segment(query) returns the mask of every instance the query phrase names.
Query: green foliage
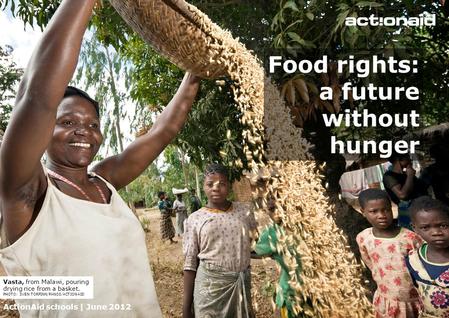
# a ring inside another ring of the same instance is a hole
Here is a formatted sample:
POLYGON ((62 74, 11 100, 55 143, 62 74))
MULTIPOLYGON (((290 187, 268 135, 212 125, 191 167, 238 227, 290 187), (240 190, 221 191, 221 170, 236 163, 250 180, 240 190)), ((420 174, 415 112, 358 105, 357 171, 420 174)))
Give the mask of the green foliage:
MULTIPOLYGON (((165 163, 162 167, 158 168, 156 163, 151 164, 149 168, 141 175, 129 185, 127 191, 121 190, 120 191, 121 196, 128 202, 136 202, 142 200, 144 200, 147 207, 151 207, 157 204, 158 201, 157 194, 160 190, 166 192, 172 200, 174 200, 174 196, 172 192, 172 188, 196 188, 195 179, 195 168, 193 164, 188 162, 182 163, 180 159, 180 153, 178 147, 171 145, 165 149, 163 154, 165 163), (185 177, 184 168, 187 173, 188 182, 185 181, 185 177)), ((202 176, 200 176, 200 181, 202 185, 202 176)), ((184 199, 187 200, 187 195, 184 199)))
POLYGON ((165 191, 170 197, 174 197, 172 192, 172 188, 176 188, 180 189, 185 187, 189 189, 196 188, 195 179, 195 167, 188 159, 182 151, 181 151, 177 146, 171 145, 164 150, 164 159, 165 163, 162 175, 163 179, 163 187, 160 191, 165 191))
POLYGON ((16 85, 19 81, 23 73, 22 69, 17 67, 11 56, 12 52, 12 47, 7 45, 4 47, 0 47, 0 131, 5 131, 12 109, 13 102, 15 97, 15 89, 16 85))
POLYGON ((94 14, 91 20, 91 24, 96 28, 96 36, 103 44, 108 45, 112 45, 118 52, 128 41, 128 37, 134 34, 130 27, 126 24, 109 2, 110 1, 102 1, 100 6, 96 6, 94 14))
POLYGON ((147 207, 155 206, 158 200, 157 193, 162 187, 161 175, 155 163, 152 163, 138 178, 128 185, 127 192, 123 189, 118 192, 126 202, 136 202, 141 200, 145 201, 147 207))
MULTIPOLYGON (((331 59, 347 59, 349 55, 354 55, 356 59, 367 59, 375 54, 380 55, 385 54, 392 55, 397 59, 415 59, 419 61, 419 74, 407 74, 407 76, 397 76, 393 74, 372 74, 366 79, 357 78, 354 74, 339 74, 336 85, 349 81, 355 86, 363 86, 369 82, 377 86, 418 87, 421 93, 419 103, 403 100, 393 102, 385 101, 358 101, 353 105, 348 101, 342 102, 342 109, 355 107, 360 109, 367 108, 374 113, 405 113, 415 109, 419 111, 424 125, 429 125, 447 121, 449 113, 449 85, 448 81, 449 67, 449 19, 438 2, 421 0, 407 1, 391 1, 387 3, 383 1, 328 0, 278 0, 279 8, 272 22, 272 27, 275 32, 274 45, 288 56, 298 60, 305 58, 313 61, 326 55, 331 59), (424 12, 437 15, 437 25, 433 27, 404 27, 367 26, 361 27, 345 26, 346 17, 367 17, 371 15, 389 17, 415 17, 424 12)), ((341 139, 392 139, 404 135, 407 131, 396 129, 381 129, 369 128, 363 129, 351 127, 335 129, 334 133, 341 139)), ((318 87, 326 85, 319 75, 307 74, 307 80, 318 87)), ((316 130, 316 123, 310 122, 305 125, 306 129, 316 130)), ((281 82, 288 81, 290 76, 276 79, 281 82)))
MULTIPOLYGON (((237 121, 241 116, 234 103, 230 90, 231 83, 227 82, 224 87, 217 87, 214 81, 203 80, 201 85, 201 89, 193 109, 185 126, 173 143, 179 147, 187 154, 193 164, 203 170, 205 163, 220 162, 230 167, 234 165, 235 160, 240 158, 245 166, 247 162, 241 147, 243 126, 237 121), (232 131, 230 139, 227 138, 227 130, 232 131), (220 151, 228 156, 220 156, 220 151)), ((125 55, 135 66, 130 78, 130 95, 138 105, 149 105, 145 107, 139 106, 135 116, 134 125, 139 126, 146 126, 145 120, 151 117, 152 112, 160 112, 174 95, 184 73, 137 38, 132 37, 125 49, 125 55)), ((239 177, 241 173, 241 168, 232 167, 231 177, 234 179, 239 177)))
POLYGON ((163 57, 158 54, 149 46, 136 36, 132 36, 127 43, 121 50, 123 56, 134 66, 127 83, 130 88, 130 95, 132 99, 140 105, 145 105, 144 109, 139 109, 136 115, 147 119, 144 112, 157 112, 162 110, 165 105, 167 105, 177 88, 183 75, 182 71, 163 57))
POLYGON ((214 162, 218 162, 223 164, 230 168, 231 180, 238 179, 241 174, 243 168, 239 168, 234 165, 235 161, 241 159, 244 168, 248 163, 241 146, 243 140, 242 135, 244 127, 239 121, 242 115, 234 103, 230 90, 230 82, 226 83, 221 90, 216 86, 214 82, 204 82, 202 85, 202 91, 198 100, 195 106, 195 111, 191 113, 189 120, 177 139, 178 146, 185 151, 193 163, 203 170, 208 163, 214 162))
POLYGON ((0 7, 2 11, 9 8, 12 13, 14 17, 18 17, 20 19, 26 24, 28 24, 32 26, 37 25, 42 29, 45 27, 59 5, 62 0, 36 0, 32 1, 20 0, 0 0, 0 7))
MULTIPOLYGON (((102 6, 97 6, 91 23, 96 29, 94 40, 98 39, 105 46, 112 45, 124 60, 121 65, 132 63, 133 69, 125 79, 131 97, 137 105, 132 126, 137 127, 151 126, 154 112, 159 112, 169 101, 179 84, 183 72, 158 54, 133 33, 118 15, 108 2, 102 2, 102 6)), ((246 160, 241 149, 241 133, 243 128, 238 121, 240 115, 235 106, 229 92, 230 82, 220 91, 213 81, 202 81, 202 91, 192 112, 190 120, 175 142, 191 158, 191 162, 202 169, 205 162, 220 162, 230 166, 239 158, 246 164, 246 160), (220 151, 228 155, 220 157, 220 151), (231 133, 231 137, 227 138, 228 129, 231 133)), ((276 11, 276 5, 272 0, 250 1, 231 1, 215 2, 202 0, 191 2, 209 15, 215 22, 228 29, 251 49, 262 56, 265 50, 271 43, 269 21, 276 11)), ((2 7, 12 6, 12 11, 26 23, 37 22, 40 27, 45 26, 60 0, 35 1, 31 8, 25 8, 26 3, 22 1, 7 0, 2 7), (41 12, 37 21, 35 12, 41 12)), ((107 77, 101 76, 101 65, 98 61, 104 59, 101 54, 95 55, 89 54, 93 61, 81 60, 84 65, 80 70, 88 78, 91 86, 96 86, 98 98, 107 93, 98 87, 107 87, 107 77)), ((232 178, 238 178, 242 168, 232 168, 232 178)), ((88 50, 96 49, 99 44, 92 41, 88 50)), ((111 135, 110 144, 116 148, 115 137, 111 135)), ((112 122, 106 122, 105 129, 112 130, 112 122)), ((103 70, 107 67, 103 64, 103 70)))
POLYGON ((104 145, 115 154, 123 150, 123 135, 121 129, 121 123, 126 116, 126 111, 125 104, 129 100, 129 96, 124 88, 120 87, 117 83, 123 82, 126 85, 129 80, 129 71, 130 67, 113 48, 100 42, 93 27, 92 32, 85 36, 80 55, 77 72, 75 79, 76 84, 85 89, 91 88, 95 89, 95 94, 94 98, 99 102, 103 129, 103 135, 105 139, 104 145))
MULTIPOLYGON (((345 0, 274 0, 251 1, 229 0, 225 1, 193 0, 193 4, 210 16, 212 20, 224 28, 228 29, 258 55, 262 58, 271 44, 293 56, 302 56, 312 60, 325 54, 333 58, 344 58, 357 51, 360 58, 374 52, 382 53, 386 48, 397 54, 406 53, 408 57, 423 61, 419 76, 411 76, 393 86, 420 86, 422 91, 421 105, 415 105, 402 101, 394 105, 381 102, 372 103, 368 101, 355 106, 366 107, 377 113, 419 108, 426 126, 447 120, 449 113, 449 95, 447 76, 432 76, 436 74, 447 74, 449 33, 447 14, 447 3, 444 11, 437 2, 418 0, 384 2, 379 0, 369 1, 345 0), (345 26, 345 17, 354 17, 375 15, 388 16, 416 16, 423 11, 438 14, 437 26, 428 28, 359 27, 345 26)), ((95 27, 96 38, 107 47, 111 45, 116 48, 124 67, 126 87, 130 87, 129 94, 137 105, 133 122, 134 127, 150 126, 155 113, 159 112, 168 102, 173 95, 182 77, 182 71, 159 55, 132 32, 107 1, 103 1, 96 9, 91 24, 95 27), (133 64, 133 72, 127 72, 133 64)), ((228 92, 230 83, 220 91, 212 81, 203 81, 202 92, 186 126, 174 143, 190 156, 192 162, 202 169, 205 162, 217 161, 231 166, 237 158, 245 159, 240 148, 242 127, 238 121, 240 116, 228 92), (231 131, 231 138, 227 138, 227 130, 231 131), (227 156, 220 157, 220 151, 227 156)), ((56 0, 32 1, 2 0, 1 9, 8 8, 26 23, 45 26, 60 1, 56 0)), ((365 138, 384 138, 387 130, 340 130, 336 132, 342 136, 358 136, 365 138)), ((368 79, 375 84, 392 84, 395 79, 387 76, 372 76, 368 79)), ((94 69, 85 68, 84 73, 91 72, 91 79, 106 80, 94 69)), ((309 74, 308 78, 319 88, 322 84, 320 79, 309 74)), ((340 83, 352 79, 356 86, 360 82, 353 77, 346 76, 339 79, 340 83)), ((112 133, 110 143, 117 149, 117 139, 112 133)), ((111 132, 114 125, 111 121, 104 126, 111 132)), ((238 177, 240 169, 233 169, 233 177, 238 177)), ((290 78, 277 78, 282 83, 290 78)), ((346 101, 341 108, 351 107, 346 101)))
POLYGON ((184 166, 188 164, 180 160, 182 155, 179 151, 177 147, 170 145, 164 151, 165 167, 164 165, 165 170, 163 173, 163 177, 164 187, 163 191, 170 193, 172 188, 182 188, 187 187, 189 188, 193 186, 193 184, 188 184, 190 177, 188 172, 189 168, 184 166), (186 171, 186 173, 183 172, 186 171))
POLYGON ((446 30, 448 28, 443 26, 445 20, 440 6, 432 2, 423 0, 413 1, 391 1, 387 3, 382 1, 316 0, 311 1, 297 0, 279 0, 279 9, 272 21, 272 28, 276 33, 274 45, 281 49, 294 49, 300 52, 312 53, 312 58, 326 54, 331 55, 350 50, 368 50, 379 49, 389 45, 401 46, 412 44, 414 34, 420 31, 417 27, 397 27, 375 26, 354 27, 345 25, 345 18, 350 17, 368 17, 372 14, 376 16, 403 16, 407 17, 416 16, 423 12, 434 13, 439 16, 438 26, 446 30))
POLYGON ((250 1, 236 0, 221 1, 209 0, 193 0, 188 2, 196 6, 202 11, 206 13, 214 22, 224 29, 228 30, 251 50, 261 59, 265 56, 267 49, 271 47, 273 38, 273 34, 270 28, 270 21, 275 14, 277 9, 276 1, 270 0, 254 0, 250 1))
POLYGON ((140 223, 141 221, 142 228, 143 228, 145 232, 149 232, 150 231, 150 227, 151 221, 149 218, 145 217, 139 217, 140 223))

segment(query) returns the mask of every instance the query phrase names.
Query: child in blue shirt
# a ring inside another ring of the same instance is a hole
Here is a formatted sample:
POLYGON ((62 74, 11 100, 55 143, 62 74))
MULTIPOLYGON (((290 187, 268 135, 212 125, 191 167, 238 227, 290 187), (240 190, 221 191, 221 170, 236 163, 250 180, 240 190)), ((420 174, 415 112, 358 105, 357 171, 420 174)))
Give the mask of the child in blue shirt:
POLYGON ((427 196, 423 196, 413 201, 410 210, 410 214, 414 230, 423 238, 425 242, 420 248, 410 253, 406 260, 406 264, 413 279, 415 285, 417 286, 423 307, 420 317, 436 318, 437 317, 449 317, 449 208, 441 202, 427 196))

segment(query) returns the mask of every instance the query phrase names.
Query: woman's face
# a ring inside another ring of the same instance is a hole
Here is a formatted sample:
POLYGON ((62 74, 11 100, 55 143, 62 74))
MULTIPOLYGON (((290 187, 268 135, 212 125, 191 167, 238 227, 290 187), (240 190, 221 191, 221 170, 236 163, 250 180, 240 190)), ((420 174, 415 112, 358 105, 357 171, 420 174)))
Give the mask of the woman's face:
POLYGON ((408 168, 406 167, 411 166, 412 163, 410 159, 411 158, 403 158, 399 160, 400 167, 403 169, 408 168))
POLYGON ((207 197, 209 202, 215 204, 220 204, 225 202, 227 197, 229 193, 229 183, 226 176, 219 173, 215 173, 206 175, 204 182, 204 191, 207 197))
POLYGON ((58 109, 56 119, 56 124, 54 129, 53 136, 47 149, 47 153, 51 161, 64 166, 75 168, 88 166, 92 161, 98 151, 103 139, 100 129, 100 122, 94 107, 89 101, 82 97, 74 95, 63 99, 58 109))

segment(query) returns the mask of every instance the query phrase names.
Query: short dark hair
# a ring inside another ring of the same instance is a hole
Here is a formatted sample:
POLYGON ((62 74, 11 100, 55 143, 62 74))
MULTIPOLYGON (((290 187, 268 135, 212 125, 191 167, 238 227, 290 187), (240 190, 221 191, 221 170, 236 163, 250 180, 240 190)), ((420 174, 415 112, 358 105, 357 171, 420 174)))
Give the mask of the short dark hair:
POLYGON ((423 211, 437 210, 449 217, 449 207, 442 202, 436 199, 434 199, 429 196, 422 196, 413 200, 411 205, 409 209, 410 216, 413 220, 415 218, 418 212, 423 211))
POLYGON ((158 194, 159 199, 161 196, 165 194, 165 192, 163 191, 159 191, 158 194))
POLYGON ((73 86, 67 86, 66 90, 65 90, 63 98, 69 97, 72 96, 78 96, 82 97, 86 99, 94 106, 97 116, 100 117, 99 104, 98 102, 93 99, 84 91, 80 89, 73 86))
POLYGON ((207 165, 205 169, 204 175, 207 176, 211 174, 220 174, 224 176, 229 180, 229 174, 228 169, 224 166, 220 164, 216 163, 212 163, 208 165, 207 165))
POLYGON ((359 194, 358 200, 361 207, 364 208, 368 202, 368 201, 377 200, 383 200, 391 206, 391 202, 389 197, 387 193, 383 190, 374 188, 370 188, 363 191, 359 194))
POLYGON ((445 151, 446 150, 443 144, 433 144, 429 149, 429 153, 431 157, 437 160, 444 159, 445 151))
POLYGON ((411 160, 410 156, 411 155, 407 153, 403 154, 399 153, 395 151, 394 150, 388 160, 391 163, 393 163, 397 161, 397 160, 401 160, 406 159, 411 160))

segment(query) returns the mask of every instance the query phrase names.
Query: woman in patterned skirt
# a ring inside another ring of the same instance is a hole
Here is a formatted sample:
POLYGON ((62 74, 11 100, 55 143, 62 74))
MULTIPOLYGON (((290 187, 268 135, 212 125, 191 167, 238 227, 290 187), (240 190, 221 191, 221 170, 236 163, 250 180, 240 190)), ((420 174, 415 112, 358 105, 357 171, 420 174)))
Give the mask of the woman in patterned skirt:
POLYGON ((162 191, 158 193, 159 200, 158 207, 161 213, 161 220, 160 224, 161 238, 163 241, 168 240, 172 243, 177 243, 173 239, 175 235, 175 230, 171 219, 172 209, 170 204, 167 200, 166 193, 162 191))

